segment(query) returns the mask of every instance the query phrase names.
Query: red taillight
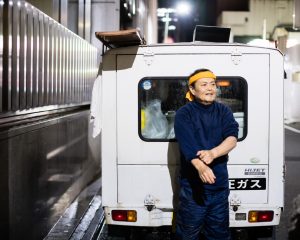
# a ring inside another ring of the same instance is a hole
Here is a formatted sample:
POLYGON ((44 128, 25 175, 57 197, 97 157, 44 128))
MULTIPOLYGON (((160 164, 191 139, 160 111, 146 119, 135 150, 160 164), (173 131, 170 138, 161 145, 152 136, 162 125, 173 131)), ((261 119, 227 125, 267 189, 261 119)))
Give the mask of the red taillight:
POLYGON ((260 211, 258 215, 258 222, 268 222, 273 220, 274 212, 272 211, 260 211))
POLYGON ((115 221, 121 221, 136 222, 137 220, 137 214, 135 210, 112 210, 112 219, 115 221))
POLYGON ((112 210, 112 219, 115 221, 127 221, 127 211, 125 210, 112 210))
POLYGON ((272 211, 249 211, 248 217, 248 221, 251 222, 269 222, 273 220, 274 212, 272 211))

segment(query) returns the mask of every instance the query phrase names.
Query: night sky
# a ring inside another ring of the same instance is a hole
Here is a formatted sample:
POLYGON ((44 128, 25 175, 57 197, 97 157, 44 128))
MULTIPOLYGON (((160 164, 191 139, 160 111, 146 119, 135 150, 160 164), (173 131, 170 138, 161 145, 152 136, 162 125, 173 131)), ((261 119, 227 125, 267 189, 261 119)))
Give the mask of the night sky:
MULTIPOLYGON (((221 12, 225 10, 232 11, 249 11, 249 0, 158 0, 158 8, 175 8, 177 3, 183 1, 188 2, 192 5, 192 9, 190 14, 186 16, 180 16, 178 15, 173 17, 176 18, 177 16, 178 21, 176 22, 171 22, 170 25, 176 25, 176 31, 169 31, 169 36, 173 38, 175 42, 188 42, 192 41, 193 32, 195 25, 204 25, 215 26, 217 23, 217 18, 221 12)), ((159 42, 163 42, 164 22, 159 21, 158 27, 159 33, 159 42)))

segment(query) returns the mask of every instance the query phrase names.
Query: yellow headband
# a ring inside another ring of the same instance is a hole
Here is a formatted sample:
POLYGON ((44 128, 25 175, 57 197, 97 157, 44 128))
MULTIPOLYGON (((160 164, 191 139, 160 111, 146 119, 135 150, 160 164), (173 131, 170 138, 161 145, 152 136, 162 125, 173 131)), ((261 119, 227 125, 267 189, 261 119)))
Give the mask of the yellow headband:
MULTIPOLYGON (((193 75, 189 78, 189 85, 193 84, 195 82, 200 79, 205 78, 211 78, 216 79, 216 76, 210 71, 202 71, 204 72, 200 72, 193 75)), ((194 99, 194 95, 189 91, 188 91, 185 98, 189 100, 189 101, 193 101, 194 99)))
POLYGON ((210 71, 202 71, 204 72, 200 72, 195 74, 189 78, 189 85, 193 84, 196 81, 202 78, 211 78, 216 79, 216 76, 210 71))

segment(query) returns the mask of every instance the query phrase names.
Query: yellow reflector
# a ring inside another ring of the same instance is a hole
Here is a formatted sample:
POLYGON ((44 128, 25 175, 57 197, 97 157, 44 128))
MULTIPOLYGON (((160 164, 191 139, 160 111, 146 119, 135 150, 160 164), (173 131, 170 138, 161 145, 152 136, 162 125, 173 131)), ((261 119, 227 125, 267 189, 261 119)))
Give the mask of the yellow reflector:
POLYGON ((135 210, 128 210, 127 213, 127 221, 132 222, 136 222, 137 220, 137 214, 135 210))
POLYGON ((145 127, 146 123, 146 114, 144 109, 142 109, 141 112, 141 129, 142 131, 145 127))
POLYGON ((249 211, 248 220, 250 222, 257 222, 258 220, 258 212, 256 211, 249 211))

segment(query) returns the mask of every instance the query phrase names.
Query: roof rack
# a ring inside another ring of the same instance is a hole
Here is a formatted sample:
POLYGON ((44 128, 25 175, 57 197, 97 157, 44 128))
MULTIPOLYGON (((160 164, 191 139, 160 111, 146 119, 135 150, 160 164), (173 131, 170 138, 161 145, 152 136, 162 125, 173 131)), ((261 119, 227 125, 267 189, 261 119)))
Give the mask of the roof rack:
POLYGON ((146 44, 145 38, 141 37, 141 35, 139 29, 131 29, 129 30, 114 31, 106 32, 96 32, 95 34, 98 39, 103 43, 103 45, 109 48, 116 48, 130 46, 142 45, 146 44))

